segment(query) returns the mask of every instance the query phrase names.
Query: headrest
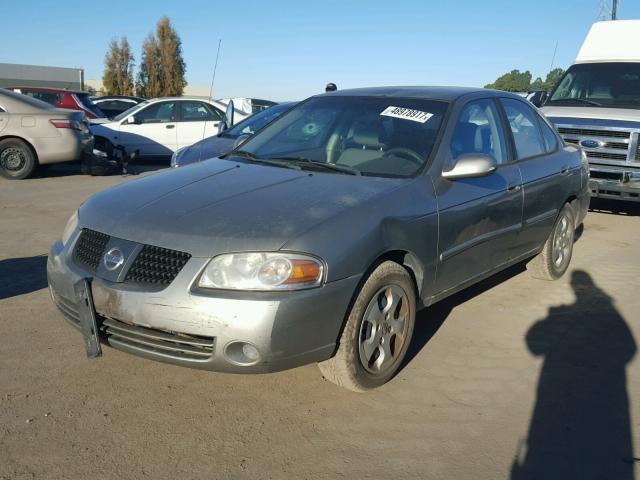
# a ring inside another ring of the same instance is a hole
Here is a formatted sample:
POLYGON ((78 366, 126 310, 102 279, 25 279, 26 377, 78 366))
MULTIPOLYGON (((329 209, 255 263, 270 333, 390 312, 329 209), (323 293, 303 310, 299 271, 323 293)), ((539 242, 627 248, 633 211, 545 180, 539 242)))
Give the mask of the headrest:
POLYGON ((373 120, 363 121, 365 120, 354 123, 353 131, 351 139, 354 143, 368 147, 379 148, 383 146, 379 139, 380 125, 377 121, 373 120))
POLYGON ((459 151, 468 152, 476 151, 476 135, 477 125, 469 122, 461 122, 456 127, 452 141, 452 147, 459 151))

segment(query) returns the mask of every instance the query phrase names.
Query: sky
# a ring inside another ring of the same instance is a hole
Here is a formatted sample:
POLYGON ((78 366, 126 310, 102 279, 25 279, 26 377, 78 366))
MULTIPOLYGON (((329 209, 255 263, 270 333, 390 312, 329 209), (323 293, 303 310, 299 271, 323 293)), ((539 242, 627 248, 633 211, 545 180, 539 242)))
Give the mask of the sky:
MULTIPOLYGON (((335 82, 340 89, 384 85, 439 85, 484 86, 511 69, 528 70, 544 79, 551 65, 557 42, 557 50, 553 66, 568 67, 572 62, 591 24, 599 17, 601 0, 338 0, 269 0, 257 1, 181 0, 91 0, 56 2, 35 0, 3 1, 0 62, 84 68, 86 79, 101 78, 106 50, 111 38, 126 36, 138 61, 143 40, 163 15, 168 16, 181 38, 188 82, 193 85, 210 85, 219 38, 222 43, 213 92, 214 98, 249 97, 277 100, 299 100, 322 91, 327 82, 335 82)), ((640 0, 620 0, 618 15, 620 19, 640 18, 640 0)))

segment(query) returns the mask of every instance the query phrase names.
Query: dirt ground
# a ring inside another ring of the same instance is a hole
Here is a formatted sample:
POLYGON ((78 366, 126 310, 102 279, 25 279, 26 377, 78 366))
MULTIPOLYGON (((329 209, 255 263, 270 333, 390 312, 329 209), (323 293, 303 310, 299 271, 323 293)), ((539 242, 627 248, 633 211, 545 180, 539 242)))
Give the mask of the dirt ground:
MULTIPOLYGON (((366 394, 353 394, 324 381, 315 365, 270 375, 246 376, 211 373, 157 363, 107 348, 99 360, 86 359, 79 334, 65 323, 48 296, 45 269, 48 247, 59 237, 69 215, 93 192, 136 177, 87 177, 66 166, 50 168, 42 177, 24 181, 0 181, 0 479, 268 479, 377 478, 446 479, 640 479, 640 362, 636 347, 640 337, 640 208, 626 208, 622 213, 590 212, 576 244, 571 271, 556 283, 531 279, 521 265, 420 313, 409 362, 396 378, 383 388, 366 394)), ((597 204, 606 210, 616 204, 597 204)))

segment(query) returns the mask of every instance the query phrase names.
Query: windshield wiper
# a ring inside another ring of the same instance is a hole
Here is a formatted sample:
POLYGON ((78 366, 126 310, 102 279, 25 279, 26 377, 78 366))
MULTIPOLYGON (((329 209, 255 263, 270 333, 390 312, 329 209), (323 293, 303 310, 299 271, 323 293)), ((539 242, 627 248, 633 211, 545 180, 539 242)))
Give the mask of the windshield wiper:
POLYGON ((361 172, 348 166, 338 165, 330 163, 320 161, 316 161, 303 157, 277 157, 278 160, 307 164, 322 168, 336 172, 360 176, 361 172))
POLYGON ((299 166, 286 161, 281 161, 274 159, 270 159, 260 158, 256 156, 250 152, 243 150, 237 150, 239 151, 234 151, 227 155, 227 157, 238 156, 249 160, 254 163, 257 163, 269 165, 286 168, 300 170, 299 166))
POLYGON ((602 106, 602 104, 598 102, 592 100, 579 98, 564 98, 562 99, 552 100, 548 103, 565 102, 576 102, 594 106, 602 106))

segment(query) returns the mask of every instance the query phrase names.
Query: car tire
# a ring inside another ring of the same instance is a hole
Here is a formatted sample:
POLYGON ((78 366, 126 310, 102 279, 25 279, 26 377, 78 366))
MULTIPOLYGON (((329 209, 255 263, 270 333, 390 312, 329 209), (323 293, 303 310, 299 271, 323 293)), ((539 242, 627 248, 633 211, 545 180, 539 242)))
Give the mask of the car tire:
POLYGON ((561 277, 565 273, 569 266, 572 255, 575 232, 575 215, 572 208, 569 204, 565 204, 558 215, 554 224, 553 228, 540 253, 527 264, 527 268, 533 277, 545 280, 555 280, 561 277))
POLYGON ((415 324, 416 304, 416 293, 413 281, 407 270, 395 262, 385 261, 376 267, 362 286, 350 309, 335 355, 331 358, 318 364, 325 379, 350 390, 358 392, 366 391, 383 385, 395 375, 402 364, 410 343, 415 324))
POLYGON ((21 140, 16 138, 11 138, 0 141, 0 174, 6 178, 11 179, 24 179, 32 175, 38 164, 36 156, 34 152, 28 144, 21 140))

